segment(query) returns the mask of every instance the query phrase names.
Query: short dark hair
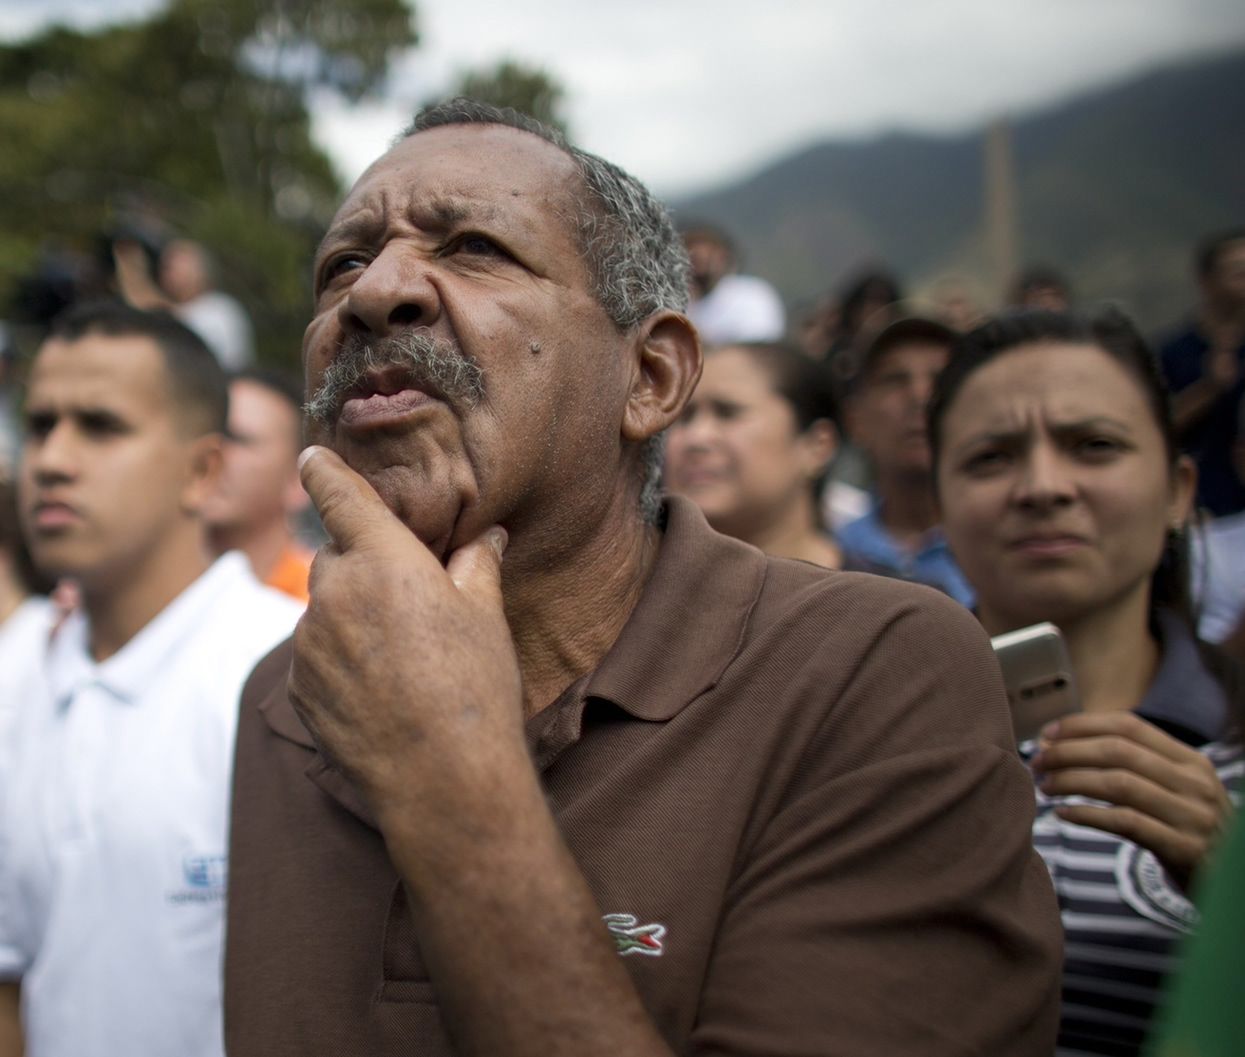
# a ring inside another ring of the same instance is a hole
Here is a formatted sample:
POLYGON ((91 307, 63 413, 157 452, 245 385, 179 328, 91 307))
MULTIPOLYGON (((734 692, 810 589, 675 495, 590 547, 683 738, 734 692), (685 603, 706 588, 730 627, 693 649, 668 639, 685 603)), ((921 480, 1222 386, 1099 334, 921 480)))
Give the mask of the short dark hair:
POLYGON ((1208 278, 1214 271, 1225 251, 1232 245, 1239 242, 1245 242, 1245 228, 1236 228, 1217 233, 1204 238, 1197 246, 1194 256, 1194 262, 1197 276, 1202 279, 1208 278))
POLYGON ((300 447, 303 443, 304 389, 302 380, 290 371, 269 367, 249 367, 234 371, 228 377, 231 385, 236 382, 248 382, 261 387, 288 404, 294 413, 296 425, 295 444, 300 447))
POLYGON ((177 416, 179 424, 194 433, 225 433, 227 426, 228 398, 227 376, 215 356, 196 333, 166 312, 141 310, 115 299, 78 303, 53 320, 49 338, 71 343, 93 334, 111 337, 136 337, 148 339, 156 345, 164 361, 170 395, 183 414, 177 416))

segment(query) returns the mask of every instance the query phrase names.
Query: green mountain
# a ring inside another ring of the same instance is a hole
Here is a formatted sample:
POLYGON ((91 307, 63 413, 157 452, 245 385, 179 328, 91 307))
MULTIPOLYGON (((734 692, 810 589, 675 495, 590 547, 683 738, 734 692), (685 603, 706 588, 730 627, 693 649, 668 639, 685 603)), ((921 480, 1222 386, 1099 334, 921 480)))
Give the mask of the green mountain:
MULTIPOLYGON (((1159 70, 1009 121, 1021 264, 1046 263, 1069 275, 1079 301, 1118 300, 1149 328, 1169 323, 1186 311, 1193 297, 1190 248, 1207 233, 1245 223, 1245 49, 1159 70)), ((984 129, 954 137, 896 132, 865 141, 819 143, 783 159, 743 181, 673 202, 677 218, 714 221, 733 233, 743 249, 746 270, 772 279, 792 306, 813 300, 864 264, 884 262, 899 273, 912 293, 946 274, 964 275, 984 291, 997 289, 1007 278, 990 275, 984 237, 984 129)))

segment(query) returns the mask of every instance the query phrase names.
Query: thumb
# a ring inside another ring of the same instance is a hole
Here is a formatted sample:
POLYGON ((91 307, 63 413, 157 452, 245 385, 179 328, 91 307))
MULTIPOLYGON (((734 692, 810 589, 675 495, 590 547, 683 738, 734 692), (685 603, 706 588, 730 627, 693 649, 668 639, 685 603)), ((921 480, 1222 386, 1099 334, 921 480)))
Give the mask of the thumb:
POLYGON ((358 545, 367 534, 383 529, 394 523, 394 518, 379 496, 367 481, 353 470, 335 453, 323 447, 313 446, 304 449, 299 458, 300 477, 304 488, 318 511, 325 530, 340 553, 358 545))
POLYGON ((508 536, 504 528, 494 525, 474 540, 457 549, 451 556, 446 568, 454 584, 464 595, 496 611, 500 611, 502 607, 501 576, 502 556, 508 542, 508 536))

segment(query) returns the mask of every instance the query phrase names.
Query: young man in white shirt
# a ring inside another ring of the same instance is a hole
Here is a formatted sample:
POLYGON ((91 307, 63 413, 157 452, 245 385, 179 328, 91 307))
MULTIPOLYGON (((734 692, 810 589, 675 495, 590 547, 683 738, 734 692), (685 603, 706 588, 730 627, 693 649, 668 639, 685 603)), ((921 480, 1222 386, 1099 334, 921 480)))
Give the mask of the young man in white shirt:
POLYGON ((109 303, 74 309, 60 320, 33 363, 25 410, 26 440, 18 476, 21 513, 34 560, 45 572, 77 581, 82 603, 22 676, 9 729, 0 745, 0 1055, 27 1053, 29 1057, 220 1057, 220 946, 225 892, 228 789, 239 689, 254 662, 291 631, 299 605, 258 584, 240 553, 211 560, 200 510, 219 477, 228 388, 222 369, 202 341, 173 318, 109 303))

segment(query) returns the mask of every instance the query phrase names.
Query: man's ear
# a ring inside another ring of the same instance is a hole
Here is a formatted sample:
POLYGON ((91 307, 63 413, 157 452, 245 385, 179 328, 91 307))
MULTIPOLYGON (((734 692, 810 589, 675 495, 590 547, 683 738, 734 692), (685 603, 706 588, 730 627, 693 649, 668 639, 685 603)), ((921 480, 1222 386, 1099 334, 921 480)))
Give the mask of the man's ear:
POLYGON ((209 433, 196 438, 188 443, 188 469, 186 482, 182 492, 182 508, 189 513, 198 514, 206 501, 219 486, 223 465, 224 437, 218 433, 209 433))
POLYGON ((659 433, 677 419, 699 380, 703 362, 699 336, 687 318, 680 313, 664 310, 655 313, 638 326, 635 338, 635 364, 621 428, 623 439, 632 442, 641 442, 659 433))

